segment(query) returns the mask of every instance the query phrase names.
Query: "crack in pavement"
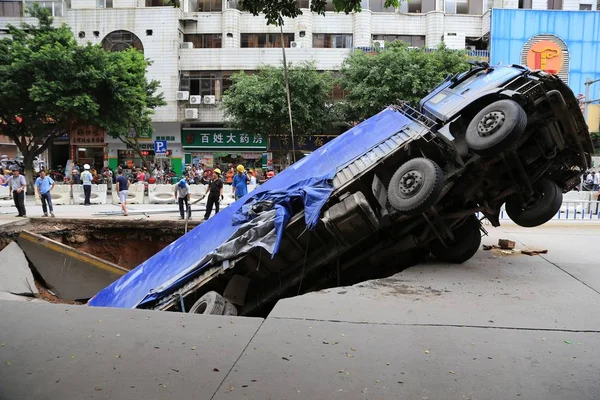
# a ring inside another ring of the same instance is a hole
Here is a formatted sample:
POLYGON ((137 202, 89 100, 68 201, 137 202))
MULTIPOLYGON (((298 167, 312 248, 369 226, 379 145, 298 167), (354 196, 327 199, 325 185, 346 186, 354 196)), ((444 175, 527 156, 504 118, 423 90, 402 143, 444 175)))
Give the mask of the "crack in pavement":
POLYGON ((292 317, 280 317, 274 316, 269 318, 283 320, 292 320, 303 321, 320 322, 343 323, 361 325, 372 325, 395 326, 406 326, 429 327, 469 328, 482 329, 516 330, 527 331, 557 332, 580 333, 600 333, 600 330, 586 330, 570 329, 548 328, 519 327, 501 326, 472 325, 458 324, 437 324, 415 323, 401 323, 381 322, 359 321, 350 321, 330 319, 320 319, 292 317))
POLYGON ((249 340, 245 347, 242 350, 237 358, 232 364, 232 365, 225 375, 221 382, 218 386, 213 394, 210 398, 210 400, 212 400, 217 394, 221 388, 223 384, 230 374, 233 369, 237 364, 246 351, 248 347, 258 333, 262 326, 266 320, 267 319, 263 319, 263 320, 256 330, 255 332, 249 340))
MULTIPOLYGON (((541 254, 538 254, 538 256, 561 271, 587 287, 596 293, 600 295, 600 291, 599 291, 585 282, 566 270, 554 262, 549 260, 548 258, 541 254)), ((526 243, 521 240, 516 238, 516 236, 513 236, 515 240, 524 246, 530 248, 526 243)))

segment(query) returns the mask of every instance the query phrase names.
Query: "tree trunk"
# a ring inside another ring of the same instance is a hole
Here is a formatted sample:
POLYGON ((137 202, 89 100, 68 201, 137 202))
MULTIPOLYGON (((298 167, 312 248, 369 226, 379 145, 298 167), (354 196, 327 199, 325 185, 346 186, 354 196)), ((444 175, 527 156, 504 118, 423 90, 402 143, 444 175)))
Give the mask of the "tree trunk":
POLYGON ((34 186, 35 176, 34 172, 33 167, 34 152, 27 149, 27 151, 23 152, 24 162, 24 173, 27 183, 27 194, 31 195, 35 195, 34 186))

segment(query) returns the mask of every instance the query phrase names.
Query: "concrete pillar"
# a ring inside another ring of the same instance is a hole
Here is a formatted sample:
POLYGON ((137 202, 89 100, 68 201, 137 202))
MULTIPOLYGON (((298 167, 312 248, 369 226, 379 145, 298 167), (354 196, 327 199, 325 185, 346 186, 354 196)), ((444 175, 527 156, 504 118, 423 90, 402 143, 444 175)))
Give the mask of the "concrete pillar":
POLYGON ((368 47, 372 46, 372 38, 371 19, 372 13, 369 9, 364 9, 358 13, 354 13, 353 30, 353 47, 368 47))
POLYGON ((294 41, 300 44, 301 48, 311 48, 313 45, 313 24, 312 19, 313 17, 310 9, 301 8, 302 14, 295 19, 296 26, 295 27, 295 32, 294 41), (299 34, 304 31, 304 38, 299 34))
POLYGON ((438 46, 442 41, 444 30, 444 13, 441 11, 433 11, 426 14, 426 35, 425 46, 428 48, 434 48, 438 46))
POLYGON ((240 22, 241 12, 236 9, 223 9, 222 16, 222 48, 237 48, 241 47, 240 32, 240 22))

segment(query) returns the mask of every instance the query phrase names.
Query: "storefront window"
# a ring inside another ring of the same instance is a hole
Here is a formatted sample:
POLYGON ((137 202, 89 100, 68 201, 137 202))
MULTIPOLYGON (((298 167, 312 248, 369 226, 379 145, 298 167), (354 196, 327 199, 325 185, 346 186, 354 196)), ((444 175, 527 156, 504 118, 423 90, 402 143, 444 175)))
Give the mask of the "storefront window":
POLYGON ((313 48, 352 48, 353 34, 313 34, 313 48))

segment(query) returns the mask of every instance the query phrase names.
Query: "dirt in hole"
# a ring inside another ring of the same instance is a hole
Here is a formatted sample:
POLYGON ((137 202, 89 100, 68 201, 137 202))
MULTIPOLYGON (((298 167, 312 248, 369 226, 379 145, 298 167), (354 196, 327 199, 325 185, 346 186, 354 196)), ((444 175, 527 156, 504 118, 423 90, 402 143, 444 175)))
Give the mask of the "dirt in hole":
MULTIPOLYGON (((42 219, 29 219, 27 223, 13 224, 0 228, 0 250, 13 241, 17 241, 20 232, 24 230, 39 234, 128 269, 133 269, 180 237, 186 232, 184 222, 146 221, 85 220, 78 220, 58 219, 54 220, 42 219)), ((194 228, 198 223, 189 223, 188 231, 194 228)))

